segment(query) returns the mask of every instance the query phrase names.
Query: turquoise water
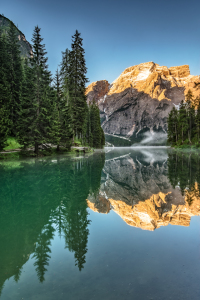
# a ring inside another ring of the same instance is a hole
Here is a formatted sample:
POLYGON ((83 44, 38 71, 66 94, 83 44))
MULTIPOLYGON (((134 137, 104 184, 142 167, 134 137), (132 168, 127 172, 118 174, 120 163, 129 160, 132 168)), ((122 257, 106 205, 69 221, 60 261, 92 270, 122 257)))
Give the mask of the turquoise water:
POLYGON ((0 162, 0 283, 1 299, 43 299, 116 299, 200 299, 200 194, 199 190, 200 176, 200 154, 178 154, 167 149, 150 148, 136 149, 126 148, 122 149, 116 148, 98 152, 88 157, 74 157, 60 156, 51 158, 29 159, 22 161, 0 162))

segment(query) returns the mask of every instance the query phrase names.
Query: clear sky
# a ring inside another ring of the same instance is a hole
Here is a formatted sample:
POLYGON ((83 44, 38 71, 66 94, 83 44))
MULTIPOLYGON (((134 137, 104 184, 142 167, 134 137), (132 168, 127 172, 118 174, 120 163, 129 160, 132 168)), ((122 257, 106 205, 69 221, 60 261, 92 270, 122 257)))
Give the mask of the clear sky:
POLYGON ((83 39, 83 44, 86 54, 86 62, 88 70, 87 76, 91 82, 104 79, 108 80, 110 83, 118 77, 127 67, 146 62, 151 61, 168 67, 189 64, 192 75, 200 75, 200 0, 131 0, 103 0, 99 1, 83 0, 5 0, 1 0, 0 9, 0 13, 12 20, 25 35, 27 40, 31 42, 33 30, 37 24, 41 29, 41 34, 44 39, 49 59, 49 67, 53 74, 61 60, 61 51, 71 47, 71 37, 74 33, 76 29, 80 32, 83 39))

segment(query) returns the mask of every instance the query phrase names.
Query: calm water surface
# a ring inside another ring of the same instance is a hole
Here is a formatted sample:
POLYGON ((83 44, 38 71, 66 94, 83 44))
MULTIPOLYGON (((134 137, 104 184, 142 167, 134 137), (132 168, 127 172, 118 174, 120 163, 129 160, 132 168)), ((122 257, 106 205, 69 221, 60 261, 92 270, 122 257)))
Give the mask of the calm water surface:
POLYGON ((0 300, 37 299, 41 300, 68 299, 77 300, 94 299, 101 300, 158 299, 179 299, 183 300, 200 299, 200 154, 179 154, 166 149, 149 148, 137 149, 126 148, 122 149, 116 148, 98 152, 88 157, 69 157, 63 156, 41 159, 30 159, 23 161, 14 161, 0 162, 0 300))

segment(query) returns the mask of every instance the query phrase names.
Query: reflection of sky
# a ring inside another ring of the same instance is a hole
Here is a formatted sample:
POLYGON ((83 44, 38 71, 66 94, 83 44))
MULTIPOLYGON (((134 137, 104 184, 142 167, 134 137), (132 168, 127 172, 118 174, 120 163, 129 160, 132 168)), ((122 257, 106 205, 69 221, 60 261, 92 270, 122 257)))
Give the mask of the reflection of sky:
POLYGON ((52 242, 51 251, 51 259, 45 275, 45 281, 41 284, 38 280, 33 265, 34 260, 30 257, 28 262, 23 266, 21 278, 17 284, 12 278, 6 281, 5 286, 3 290, 1 299, 18 299, 59 300, 68 298, 73 300, 84 299, 95 299, 99 300, 106 299, 112 299, 119 300, 123 299, 132 300, 137 294, 137 299, 149 299, 149 297, 158 300, 178 299, 187 300, 193 299, 197 300, 200 294, 199 289, 199 282, 200 278, 199 267, 199 247, 200 219, 197 217, 192 218, 190 227, 171 226, 163 227, 158 230, 153 232, 140 230, 140 229, 127 226, 113 211, 109 215, 97 214, 91 211, 89 218, 92 221, 89 227, 90 232, 85 267, 80 273, 74 265, 73 253, 64 248, 64 240, 59 238, 57 234, 52 242))

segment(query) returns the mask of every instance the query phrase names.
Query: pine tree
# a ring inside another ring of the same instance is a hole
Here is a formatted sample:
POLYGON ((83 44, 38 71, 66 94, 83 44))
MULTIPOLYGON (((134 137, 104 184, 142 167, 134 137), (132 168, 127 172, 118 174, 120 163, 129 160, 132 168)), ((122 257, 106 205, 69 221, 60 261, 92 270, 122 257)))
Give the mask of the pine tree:
POLYGON ((169 114, 168 119, 168 142, 173 144, 177 143, 178 139, 178 112, 176 108, 174 106, 173 108, 169 114))
POLYGON ((21 92, 22 84, 23 71, 22 70, 22 61, 20 55, 20 47, 18 42, 18 38, 16 29, 13 23, 10 23, 10 26, 8 32, 8 45, 7 49, 9 56, 9 67, 8 65, 9 72, 10 94, 11 95, 10 100, 10 105, 9 103, 10 110, 11 132, 12 136, 16 136, 16 130, 17 120, 19 108, 21 92))
POLYGON ((89 145, 95 148, 102 148, 105 143, 105 138, 103 130, 101 127, 100 116, 99 108, 98 107, 94 99, 89 105, 89 109, 88 128, 88 134, 87 134, 89 142, 89 145))
POLYGON ((187 137, 188 129, 189 129, 188 118, 186 107, 186 104, 182 101, 181 101, 179 109, 178 122, 178 130, 180 138, 180 139, 182 143, 183 144, 186 137, 187 137))
POLYGON ((62 97, 65 98, 67 104, 69 104, 69 58, 70 52, 68 48, 64 51, 66 52, 62 52, 62 61, 60 66, 61 68, 60 72, 60 76, 62 91, 62 97))
POLYGON ((86 133, 86 123, 87 117, 86 119, 88 109, 86 101, 85 89, 85 85, 88 81, 86 77, 87 70, 84 56, 85 52, 82 46, 82 38, 80 37, 80 33, 76 30, 75 34, 72 37, 72 41, 71 50, 69 56, 69 87, 70 105, 70 109, 72 117, 73 131, 73 136, 83 139, 86 133))
POLYGON ((55 99, 55 94, 53 89, 51 86, 51 74, 48 70, 47 60, 45 48, 45 44, 42 44, 43 39, 40 33, 40 29, 37 25, 34 30, 32 41, 33 43, 32 50, 33 48, 33 55, 30 61, 32 67, 26 66, 25 76, 26 86, 26 91, 23 92, 24 96, 20 104, 22 111, 20 114, 21 118, 19 122, 22 126, 26 124, 27 131, 19 128, 20 140, 24 140, 24 144, 33 143, 35 147, 35 152, 38 156, 39 145, 44 143, 51 142, 54 136, 53 127, 53 115, 55 99), (30 97, 27 104, 28 97, 30 97))
POLYGON ((200 132, 200 98, 198 97, 197 96, 194 102, 196 109, 195 121, 196 133, 197 141, 199 144, 200 132))
POLYGON ((191 145, 192 141, 191 143, 192 137, 192 130, 194 126, 195 111, 194 108, 192 101, 193 103, 193 95, 190 89, 189 89, 187 94, 186 95, 186 108, 187 112, 188 126, 188 139, 191 145))
POLYGON ((90 101, 88 107, 87 122, 87 133, 86 135, 88 143, 89 146, 93 147, 93 137, 91 129, 91 116, 92 104, 90 101))
POLYGON ((35 86, 36 76, 33 68, 29 66, 29 61, 26 59, 24 64, 22 85, 23 87, 20 102, 18 115, 17 130, 17 136, 19 143, 23 145, 26 150, 27 145, 28 146, 29 146, 33 145, 35 141, 35 137, 33 134, 33 125, 35 121, 37 106, 36 108, 35 93, 35 86))
POLYGON ((4 35, 0 29, 0 149, 2 149, 7 138, 11 133, 10 130, 11 126, 10 117, 10 111, 9 106, 11 99, 9 80, 9 76, 8 67, 9 58, 7 50, 8 44, 7 39, 5 33, 4 35))
POLYGON ((55 138, 57 146, 57 150, 59 150, 60 144, 61 143, 68 147, 70 146, 71 138, 72 136, 71 121, 68 102, 68 97, 66 97, 66 92, 62 93, 62 91, 61 80, 59 71, 57 69, 56 75, 54 79, 54 88, 56 93, 55 110, 53 115, 54 119, 54 126, 55 138))

